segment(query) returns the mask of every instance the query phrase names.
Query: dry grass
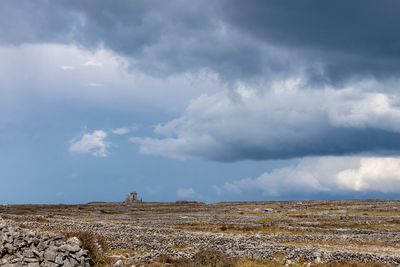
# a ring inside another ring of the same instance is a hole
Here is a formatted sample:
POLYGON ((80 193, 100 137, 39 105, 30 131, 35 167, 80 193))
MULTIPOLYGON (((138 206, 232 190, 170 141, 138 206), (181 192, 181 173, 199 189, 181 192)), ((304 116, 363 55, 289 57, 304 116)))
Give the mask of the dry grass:
POLYGON ((14 215, 10 216, 12 215, 1 215, 1 218, 5 220, 11 220, 15 222, 24 222, 27 220, 22 217, 14 215))
MULTIPOLYGON (((269 261, 263 261, 248 259, 240 259, 235 262, 235 267, 267 267, 286 266, 280 261, 273 260, 269 261)), ((388 267, 388 265, 373 263, 369 263, 349 262, 336 262, 338 263, 320 264, 313 264, 310 266, 317 267, 388 267)), ((295 263, 290 265, 290 266, 295 267, 306 266, 303 264, 299 263, 295 263)))
POLYGON ((339 262, 335 263, 323 264, 314 265, 312 266, 319 267, 388 267, 389 265, 374 263, 369 263, 351 262, 339 262))
POLYGON ((108 249, 108 245, 105 239, 102 237, 89 232, 69 232, 64 234, 66 238, 74 237, 77 237, 82 243, 82 247, 88 251, 91 260, 90 265, 99 267, 108 266, 111 264, 111 259, 105 255, 108 249), (100 247, 102 249, 99 249, 99 245, 100 247))
MULTIPOLYGON (((231 258, 220 252, 212 250, 204 250, 206 251, 201 251, 196 254, 190 259, 174 259, 170 257, 164 255, 158 258, 157 262, 153 263, 147 266, 156 267, 166 266, 183 267, 268 267, 285 266, 283 262, 283 257, 276 257, 272 260, 237 259, 231 258)), ((372 263, 346 262, 336 262, 338 263, 322 264, 313 264, 310 266, 319 267, 387 267, 387 265, 372 263)), ((305 262, 299 262, 297 263, 293 263, 289 266, 297 267, 304 266, 305 262)))
POLYGON ((179 242, 181 243, 178 243, 174 244, 171 248, 175 250, 183 250, 191 246, 190 245, 190 244, 179 242))
POLYGON ((222 253, 217 251, 211 250, 204 250, 206 251, 201 251, 196 254, 190 259, 173 259, 167 256, 161 256, 158 260, 159 263, 165 265, 159 265, 162 266, 169 264, 176 267, 235 267, 235 260, 226 256, 222 253))
POLYGON ((112 214, 110 215, 119 214, 127 214, 127 210, 110 210, 100 209, 100 213, 107 214, 112 214))
POLYGON ((235 267, 268 267, 283 266, 282 264, 277 261, 265 261, 249 259, 240 259, 235 262, 235 267))
POLYGON ((265 234, 276 233, 299 234, 305 234, 306 232, 305 230, 297 229, 289 229, 280 225, 278 221, 275 224, 275 220, 270 220, 269 223, 251 225, 227 224, 217 224, 206 222, 181 223, 179 224, 173 225, 175 228, 184 230, 206 232, 211 232, 218 233, 223 232, 235 234, 242 233, 246 233, 250 234, 261 233, 265 234))
POLYGON ((137 251, 132 249, 123 248, 120 248, 116 249, 112 249, 107 252, 107 254, 114 255, 133 255, 137 254, 137 251))
POLYGON ((11 220, 15 222, 24 222, 28 221, 33 222, 40 223, 42 224, 49 223, 49 220, 46 218, 42 216, 30 216, 28 220, 24 215, 1 215, 0 218, 7 220, 11 220))

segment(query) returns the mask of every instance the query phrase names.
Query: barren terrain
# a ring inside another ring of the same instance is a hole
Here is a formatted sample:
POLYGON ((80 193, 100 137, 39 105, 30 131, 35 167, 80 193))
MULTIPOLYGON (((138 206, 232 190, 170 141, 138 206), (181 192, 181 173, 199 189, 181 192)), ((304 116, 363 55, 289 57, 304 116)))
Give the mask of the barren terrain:
POLYGON ((186 266, 196 253, 207 251, 217 258, 222 255, 233 260, 229 266, 273 266, 286 265, 327 266, 341 266, 345 264, 352 266, 400 266, 400 201, 369 201, 321 201, 287 202, 248 202, 207 204, 199 203, 139 203, 132 205, 125 205, 121 203, 93 203, 82 205, 0 205, 0 216, 5 223, 40 232, 47 231, 59 233, 86 232, 104 238, 106 245, 100 249, 105 261, 95 263, 100 266, 118 262, 119 266, 164 265, 186 266))

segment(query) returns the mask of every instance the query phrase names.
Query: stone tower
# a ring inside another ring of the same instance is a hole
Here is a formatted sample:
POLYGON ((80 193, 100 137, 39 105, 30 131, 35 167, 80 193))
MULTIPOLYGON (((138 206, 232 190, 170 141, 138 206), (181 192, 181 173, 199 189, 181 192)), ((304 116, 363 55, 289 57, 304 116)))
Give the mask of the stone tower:
POLYGON ((137 194, 137 192, 133 191, 135 192, 132 192, 126 196, 125 200, 125 204, 133 204, 138 202, 142 202, 141 198, 139 201, 137 194))

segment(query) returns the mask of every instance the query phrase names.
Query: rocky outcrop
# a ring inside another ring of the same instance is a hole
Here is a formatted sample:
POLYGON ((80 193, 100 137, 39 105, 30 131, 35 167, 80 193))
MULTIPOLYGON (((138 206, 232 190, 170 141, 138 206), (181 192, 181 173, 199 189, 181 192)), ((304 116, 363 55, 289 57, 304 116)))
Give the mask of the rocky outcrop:
POLYGON ((38 233, 30 230, 8 225, 4 222, 0 221, 0 266, 9 267, 18 267, 22 266, 35 267, 44 266, 51 267, 66 266, 64 267, 85 266, 90 266, 89 262, 90 259, 87 251, 82 248, 82 245, 79 239, 75 237, 70 238, 65 242, 63 235, 50 233, 38 233))

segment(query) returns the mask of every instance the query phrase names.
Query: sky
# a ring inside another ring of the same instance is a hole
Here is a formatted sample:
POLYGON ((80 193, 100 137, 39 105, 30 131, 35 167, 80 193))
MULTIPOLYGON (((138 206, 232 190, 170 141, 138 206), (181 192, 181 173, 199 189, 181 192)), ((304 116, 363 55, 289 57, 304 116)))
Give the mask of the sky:
POLYGON ((366 198, 400 198, 400 28, 400 2, 396 0, 341 0, 331 1, 309 0, 298 1, 284 0, 211 0, 193 1, 117 0, 113 1, 81 0, 2 0, 0 4, 0 203, 85 203, 91 201, 122 201, 127 193, 136 190, 145 201, 195 200, 207 202, 247 200, 341 199, 366 198))

